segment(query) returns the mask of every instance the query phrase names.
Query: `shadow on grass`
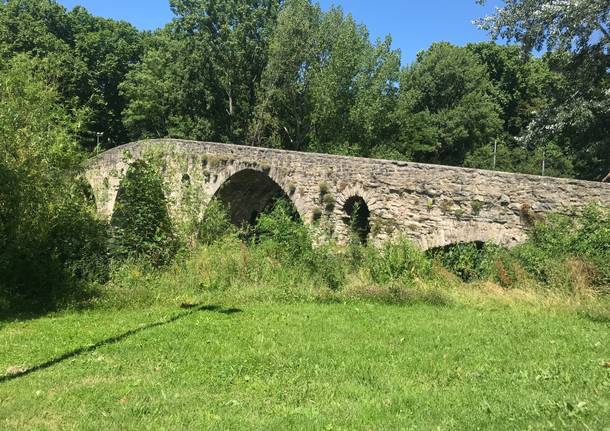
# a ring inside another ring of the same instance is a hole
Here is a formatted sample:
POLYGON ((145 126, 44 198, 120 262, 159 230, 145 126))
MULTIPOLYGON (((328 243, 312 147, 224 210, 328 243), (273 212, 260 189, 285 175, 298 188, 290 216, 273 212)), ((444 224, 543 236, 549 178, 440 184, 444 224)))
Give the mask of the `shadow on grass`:
POLYGON ((225 308, 215 305, 187 305, 183 304, 181 308, 186 310, 171 317, 160 321, 144 325, 126 332, 122 334, 102 340, 92 345, 84 346, 57 356, 45 362, 17 372, 0 376, 0 384, 8 382, 28 375, 35 372, 47 369, 66 360, 94 351, 101 347, 118 343, 126 339, 131 336, 150 329, 163 326, 192 315, 199 312, 213 312, 227 315, 231 315, 242 312, 242 309, 232 308, 225 308))

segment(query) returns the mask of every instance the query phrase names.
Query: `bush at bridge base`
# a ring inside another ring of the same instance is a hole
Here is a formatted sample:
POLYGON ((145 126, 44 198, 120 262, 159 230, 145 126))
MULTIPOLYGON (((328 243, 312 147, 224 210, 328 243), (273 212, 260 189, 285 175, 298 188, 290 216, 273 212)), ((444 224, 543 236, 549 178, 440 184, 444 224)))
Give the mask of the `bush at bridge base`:
POLYGON ((170 261, 177 251, 178 243, 169 215, 161 178, 153 167, 142 161, 137 161, 130 166, 122 183, 117 195, 117 200, 111 223, 111 239, 109 243, 109 250, 113 259, 118 260, 132 259, 150 263, 154 266, 160 266, 170 261))
MULTIPOLYGON (((511 251, 490 244, 476 246, 465 244, 425 253, 405 239, 386 244, 379 248, 352 243, 346 248, 330 243, 316 247, 312 229, 293 219, 284 205, 280 203, 269 213, 261 215, 246 241, 236 228, 214 229, 217 234, 191 250, 186 250, 166 268, 154 271, 133 263, 115 269, 111 282, 101 289, 110 295, 105 301, 123 303, 119 292, 130 291, 136 303, 148 303, 170 298, 177 301, 216 300, 269 300, 292 301, 299 300, 344 301, 357 297, 387 303, 406 304, 419 301, 440 305, 450 304, 451 288, 461 285, 465 280, 473 286, 488 283, 511 289, 534 289, 572 295, 603 293, 608 265, 598 254, 607 252, 609 243, 607 235, 608 211, 592 207, 570 223, 572 235, 568 243, 558 241, 566 227, 566 218, 553 216, 545 223, 539 223, 532 228, 531 240, 511 251)), ((218 206, 214 216, 217 220, 226 220, 218 206)))
POLYGON ((547 221, 537 223, 531 232, 528 242, 515 248, 513 254, 521 263, 527 273, 532 275, 539 282, 545 285, 570 290, 577 284, 581 286, 584 281, 587 286, 601 292, 610 293, 610 210, 591 205, 575 217, 571 217, 556 215, 549 216, 547 221))

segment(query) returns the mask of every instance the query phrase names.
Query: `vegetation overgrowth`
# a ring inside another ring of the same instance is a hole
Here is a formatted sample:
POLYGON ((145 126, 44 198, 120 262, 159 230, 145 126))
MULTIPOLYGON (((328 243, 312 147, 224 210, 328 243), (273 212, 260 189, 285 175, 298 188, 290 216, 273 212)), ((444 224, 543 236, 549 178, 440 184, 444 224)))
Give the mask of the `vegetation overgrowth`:
POLYGON ((553 215, 546 220, 539 220, 531 227, 530 240, 512 249, 507 249, 491 244, 459 244, 423 252, 406 237, 377 246, 364 244, 358 239, 359 231, 353 231, 354 239, 345 247, 322 238, 323 234, 317 226, 307 226, 295 217, 289 203, 280 199, 270 212, 261 214, 254 225, 240 229, 230 223, 228 213, 220 202, 213 200, 196 230, 197 235, 194 241, 171 228, 168 220, 158 213, 159 203, 146 192, 130 195, 125 191, 120 203, 121 211, 116 214, 105 238, 108 255, 104 274, 97 272, 97 278, 76 278, 82 288, 78 295, 63 296, 64 304, 78 307, 105 306, 149 306, 178 301, 197 302, 228 294, 249 300, 304 301, 341 301, 358 298, 397 304, 415 302, 449 303, 452 289, 467 285, 494 285, 505 290, 526 290, 571 298, 607 299, 609 295, 610 211, 592 205, 573 217, 553 215))
MULTIPOLYGON (((294 219, 291 209, 282 200, 245 232, 233 226, 221 204, 213 201, 200 226, 196 245, 181 247, 169 260, 157 261, 160 230, 152 231, 149 245, 134 247, 138 253, 111 255, 107 280, 87 284, 89 296, 61 311, 37 318, 0 319, 0 377, 0 425, 4 429, 96 429, 121 423, 124 428, 279 429, 439 428, 521 429, 603 429, 609 418, 607 345, 610 340, 610 296, 607 289, 608 211, 590 206, 580 218, 553 217, 532 227, 532 240, 511 251, 489 246, 465 245, 424 253, 405 238, 379 247, 363 245, 357 236, 347 247, 318 243, 317 232, 294 219), (545 246, 536 246, 540 235, 549 239, 545 246)), ((172 230, 171 239, 181 238, 172 230)))

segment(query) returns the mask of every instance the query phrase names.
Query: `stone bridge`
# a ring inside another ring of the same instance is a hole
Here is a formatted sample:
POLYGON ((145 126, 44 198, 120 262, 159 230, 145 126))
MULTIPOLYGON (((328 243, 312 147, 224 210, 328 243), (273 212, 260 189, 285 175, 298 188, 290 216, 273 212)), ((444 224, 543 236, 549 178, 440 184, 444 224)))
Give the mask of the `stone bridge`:
POLYGON ((186 195, 197 196, 196 204, 201 214, 213 196, 229 206, 232 221, 236 224, 250 222, 277 197, 288 197, 304 223, 321 225, 340 242, 345 242, 353 230, 364 240, 375 243, 405 235, 426 249, 462 242, 492 242, 511 247, 525 240, 527 229, 539 215, 550 212, 570 214, 592 201, 610 207, 610 184, 415 163, 286 151, 226 144, 177 140, 151 140, 132 143, 112 149, 94 158, 88 163, 86 176, 92 188, 99 214, 107 219, 111 218, 122 180, 132 163, 140 159, 155 165, 164 182, 170 215, 174 218, 180 216, 186 195))

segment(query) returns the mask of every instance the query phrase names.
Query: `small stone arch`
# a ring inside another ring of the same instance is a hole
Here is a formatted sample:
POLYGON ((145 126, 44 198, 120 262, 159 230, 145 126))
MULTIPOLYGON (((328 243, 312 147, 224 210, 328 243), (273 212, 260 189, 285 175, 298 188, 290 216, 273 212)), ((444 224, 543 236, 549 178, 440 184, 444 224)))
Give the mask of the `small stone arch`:
POLYGON ((371 231, 370 216, 370 210, 365 200, 361 196, 355 195, 346 200, 343 206, 343 222, 348 226, 351 235, 358 239, 361 244, 367 244, 368 242, 371 231))
POLYGON ((373 240, 377 240, 373 227, 375 217, 377 217, 383 207, 383 203, 379 201, 377 197, 360 184, 338 184, 336 204, 334 216, 336 221, 342 221, 342 223, 338 223, 338 240, 345 243, 354 235, 350 228, 351 224, 351 215, 352 205, 358 201, 361 205, 365 204, 368 226, 362 223, 362 230, 357 237, 364 243, 368 243, 373 240), (366 232, 366 239, 364 242, 364 235, 366 232))
POLYGON ((228 210, 231 222, 236 226, 251 225, 255 223, 258 216, 271 208, 277 200, 284 199, 292 204, 295 218, 302 219, 299 211, 287 192, 265 171, 252 168, 243 168, 229 175, 219 185, 211 197, 221 202, 228 210))

